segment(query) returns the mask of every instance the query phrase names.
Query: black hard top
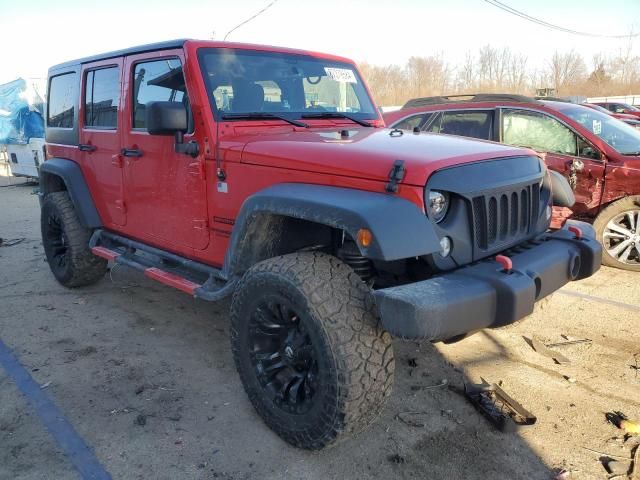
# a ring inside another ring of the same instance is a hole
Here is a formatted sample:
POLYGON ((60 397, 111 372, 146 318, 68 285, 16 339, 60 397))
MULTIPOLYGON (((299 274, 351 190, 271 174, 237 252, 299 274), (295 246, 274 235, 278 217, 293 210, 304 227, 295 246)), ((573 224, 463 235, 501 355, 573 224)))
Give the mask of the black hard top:
POLYGON ((177 40, 173 40, 137 46, 125 49, 113 51, 88 57, 78 59, 66 62, 50 67, 49 71, 64 69, 81 64, 93 62, 123 56, 160 50, 165 50, 177 48, 182 48, 184 44, 188 39, 179 39, 177 40))

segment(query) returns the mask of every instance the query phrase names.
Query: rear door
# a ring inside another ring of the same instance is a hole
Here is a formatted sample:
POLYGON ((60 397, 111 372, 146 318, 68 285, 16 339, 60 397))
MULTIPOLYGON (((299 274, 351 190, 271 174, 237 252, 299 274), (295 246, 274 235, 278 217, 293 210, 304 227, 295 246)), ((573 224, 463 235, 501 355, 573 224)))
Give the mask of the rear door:
POLYGON ((120 134, 122 121, 120 104, 121 92, 122 58, 118 58, 84 65, 82 69, 82 90, 79 115, 80 130, 79 135, 80 142, 78 146, 85 174, 94 194, 94 200, 105 225, 115 227, 124 226, 127 221, 122 164, 119 157, 121 139, 120 134))
MULTIPOLYGON (((125 111, 123 115, 122 156, 125 166, 129 230, 135 236, 181 250, 185 248, 205 249, 210 241, 207 219, 206 184, 201 159, 174 152, 174 135, 150 135, 146 128, 146 104, 153 101, 168 101, 180 103, 190 112, 190 104, 183 71, 183 50, 170 50, 130 56, 125 59, 125 111)), ((195 128, 191 120, 191 127, 184 137, 185 144, 196 137, 195 128)))
POLYGON ((565 124, 554 117, 541 112, 530 110, 503 108, 501 114, 501 142, 506 144, 531 148, 544 154, 546 164, 550 168, 564 175, 574 192, 576 203, 572 209, 576 213, 583 213, 599 206, 605 171, 605 163, 599 150, 565 124))

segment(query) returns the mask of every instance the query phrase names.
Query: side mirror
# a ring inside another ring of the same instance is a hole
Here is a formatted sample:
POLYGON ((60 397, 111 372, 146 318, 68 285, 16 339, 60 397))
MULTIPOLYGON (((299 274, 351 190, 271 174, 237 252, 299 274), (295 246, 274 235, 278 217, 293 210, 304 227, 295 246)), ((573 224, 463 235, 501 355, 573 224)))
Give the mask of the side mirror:
POLYGON ((177 102, 159 101, 146 103, 146 124, 148 132, 153 135, 172 135, 178 132, 186 132, 188 128, 187 112, 185 106, 181 103, 177 102))
POLYGON ((197 142, 191 141, 185 144, 183 140, 184 133, 188 131, 188 114, 184 105, 178 102, 160 101, 155 101, 146 103, 146 124, 148 132, 153 135, 175 135, 175 140, 174 149, 176 153, 188 155, 194 158, 198 156, 199 152, 199 147, 197 142))

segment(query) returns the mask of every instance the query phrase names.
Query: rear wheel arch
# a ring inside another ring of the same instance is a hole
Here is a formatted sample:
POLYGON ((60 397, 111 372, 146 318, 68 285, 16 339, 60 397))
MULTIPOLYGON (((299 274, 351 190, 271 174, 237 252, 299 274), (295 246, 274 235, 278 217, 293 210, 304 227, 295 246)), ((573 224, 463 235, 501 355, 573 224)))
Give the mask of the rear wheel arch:
POLYGON ((66 191, 76 211, 79 220, 82 225, 87 228, 99 228, 103 225, 92 196, 81 169, 77 163, 71 160, 62 158, 52 158, 44 162, 40 168, 40 192, 41 198, 55 192, 66 191))

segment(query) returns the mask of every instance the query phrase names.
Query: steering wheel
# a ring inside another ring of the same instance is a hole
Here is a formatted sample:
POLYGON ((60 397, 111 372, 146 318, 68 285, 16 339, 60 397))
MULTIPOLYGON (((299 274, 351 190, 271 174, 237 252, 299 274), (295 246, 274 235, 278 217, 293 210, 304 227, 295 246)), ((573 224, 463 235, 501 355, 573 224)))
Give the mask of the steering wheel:
POLYGON ((308 83, 312 85, 316 85, 321 81, 322 77, 322 76, 318 75, 320 76, 314 77, 307 76, 306 79, 308 83), (310 79, 315 78, 314 82, 310 79))

